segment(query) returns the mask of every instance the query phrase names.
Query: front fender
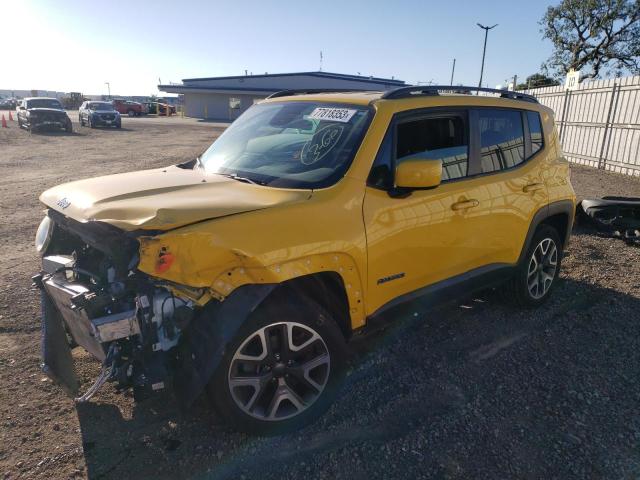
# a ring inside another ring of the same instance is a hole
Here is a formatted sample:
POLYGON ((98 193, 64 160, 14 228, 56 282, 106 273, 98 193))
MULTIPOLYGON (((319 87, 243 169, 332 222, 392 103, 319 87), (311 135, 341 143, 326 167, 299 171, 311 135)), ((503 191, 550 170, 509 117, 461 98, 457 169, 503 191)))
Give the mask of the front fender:
POLYGON ((178 347, 179 362, 175 374, 174 386, 176 396, 182 405, 186 407, 190 406, 203 391, 213 375, 225 353, 226 346, 234 337, 239 328, 278 285, 274 284, 263 284, 261 285, 246 285, 237 289, 223 302, 213 300, 207 304, 182 334, 178 347))

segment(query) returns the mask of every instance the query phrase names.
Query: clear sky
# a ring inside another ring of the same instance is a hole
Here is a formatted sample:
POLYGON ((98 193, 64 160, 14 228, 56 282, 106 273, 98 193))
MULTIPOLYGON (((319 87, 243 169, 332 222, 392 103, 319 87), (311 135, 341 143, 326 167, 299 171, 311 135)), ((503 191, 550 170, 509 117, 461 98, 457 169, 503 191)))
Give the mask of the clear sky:
POLYGON ((128 0, 90 1, 84 0, 0 0, 2 46, 0 52, 0 88, 78 91, 88 94, 106 93, 106 82, 110 82, 112 95, 148 95, 157 92, 158 78, 164 83, 177 82, 186 77, 243 75, 245 69, 255 74, 319 70, 319 51, 323 51, 323 71, 399 78, 410 83, 424 82, 449 83, 453 58, 457 58, 454 82, 475 85, 479 78, 484 32, 475 24, 498 25, 489 35, 483 84, 493 87, 516 74, 522 79, 538 70, 551 51, 551 44, 541 39, 539 22, 549 2, 536 0, 485 1, 349 0, 296 1, 240 0, 128 0))

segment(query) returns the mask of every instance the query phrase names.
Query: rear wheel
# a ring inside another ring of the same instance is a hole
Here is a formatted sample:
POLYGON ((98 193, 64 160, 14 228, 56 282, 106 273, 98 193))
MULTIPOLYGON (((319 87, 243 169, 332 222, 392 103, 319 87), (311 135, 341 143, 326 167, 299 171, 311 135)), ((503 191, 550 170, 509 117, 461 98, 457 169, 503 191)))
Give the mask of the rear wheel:
POLYGON ((134 117, 135 115, 135 111, 133 110, 129 110, 128 109, 127 114, 130 117, 134 117))
POLYGON ((330 405, 343 374, 346 361, 344 338, 334 320, 316 304, 306 300, 302 309, 287 303, 272 304, 257 311, 239 331, 229 346, 208 388, 216 410, 236 428, 252 433, 273 434, 298 429, 319 417, 330 405))
POLYGON ((523 260, 519 266, 516 273, 509 286, 510 296, 517 304, 524 306, 537 306, 543 303, 549 296, 556 284, 560 269, 562 257, 562 244, 557 231, 552 227, 544 224, 539 226, 535 234, 523 260))

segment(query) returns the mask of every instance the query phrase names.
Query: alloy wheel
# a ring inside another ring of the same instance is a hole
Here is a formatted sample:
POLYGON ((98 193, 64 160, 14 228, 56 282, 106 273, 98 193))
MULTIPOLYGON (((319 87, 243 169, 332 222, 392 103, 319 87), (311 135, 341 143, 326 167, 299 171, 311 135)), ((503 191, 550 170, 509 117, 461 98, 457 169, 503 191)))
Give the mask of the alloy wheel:
POLYGON ((281 421, 298 415, 310 407, 320 397, 328 382, 330 370, 330 354, 325 342, 319 334, 309 326, 295 322, 277 322, 261 328, 253 333, 238 347, 231 360, 228 375, 228 383, 231 395, 235 403, 245 413, 262 421, 281 421))
POLYGON ((555 278, 557 269, 558 255, 558 251, 555 242, 550 238, 544 238, 536 247, 530 259, 527 275, 527 285, 531 297, 537 300, 543 297, 549 290, 555 278))

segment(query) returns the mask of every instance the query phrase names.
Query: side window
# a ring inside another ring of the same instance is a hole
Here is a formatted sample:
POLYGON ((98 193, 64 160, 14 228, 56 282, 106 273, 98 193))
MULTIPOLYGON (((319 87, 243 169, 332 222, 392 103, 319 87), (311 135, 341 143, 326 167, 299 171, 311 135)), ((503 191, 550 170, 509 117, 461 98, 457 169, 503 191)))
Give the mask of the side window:
POLYGON ((527 111, 527 119, 529 128, 531 143, 531 155, 533 155, 543 148, 543 138, 541 122, 539 112, 527 111))
POLYGON ((468 138, 465 117, 459 114, 444 114, 436 116, 418 119, 401 123, 397 126, 396 149, 395 155, 398 163, 401 163, 403 158, 420 153, 431 159, 441 159, 443 163, 442 181, 460 178, 467 176, 468 166, 468 138))
POLYGON ((480 139, 481 173, 487 173, 507 169, 520 164, 525 160, 524 147, 524 138, 522 116, 521 112, 517 110, 482 109, 478 111, 478 118, 480 139))

